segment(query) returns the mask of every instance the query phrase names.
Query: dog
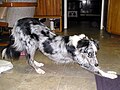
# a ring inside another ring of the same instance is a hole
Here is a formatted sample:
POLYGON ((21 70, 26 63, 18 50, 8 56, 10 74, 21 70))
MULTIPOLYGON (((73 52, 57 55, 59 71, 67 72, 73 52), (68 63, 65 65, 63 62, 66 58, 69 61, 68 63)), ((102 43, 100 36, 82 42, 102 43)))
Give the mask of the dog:
POLYGON ((78 63, 81 67, 86 69, 89 71, 107 78, 113 79, 117 78, 117 77, 116 73, 112 72, 104 72, 104 71, 100 69, 96 55, 97 52, 99 48, 98 41, 91 39, 90 39, 85 35, 84 34, 69 36, 61 36, 54 33, 44 24, 43 25, 43 20, 38 18, 21 18, 23 19, 19 19, 15 24, 11 32, 11 38, 15 40, 11 41, 9 45, 3 49, 2 54, 2 58, 7 59, 7 58, 18 59, 20 55, 20 52, 24 51, 26 53, 26 57, 28 61, 29 65, 33 67, 37 73, 42 74, 43 74, 46 72, 39 67, 41 67, 45 65, 42 63, 40 63, 34 60, 35 51, 38 49, 45 55, 51 59, 52 60, 58 63, 67 63, 74 62, 78 63))

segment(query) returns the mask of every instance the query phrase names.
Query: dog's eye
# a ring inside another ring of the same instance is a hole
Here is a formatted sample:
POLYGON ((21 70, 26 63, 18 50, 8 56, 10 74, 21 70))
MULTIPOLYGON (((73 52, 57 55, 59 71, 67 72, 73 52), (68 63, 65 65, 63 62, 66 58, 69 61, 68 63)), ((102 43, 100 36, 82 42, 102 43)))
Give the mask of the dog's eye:
POLYGON ((87 53, 88 51, 87 47, 86 49, 85 47, 84 53, 87 53))
POLYGON ((89 58, 92 58, 93 57, 93 53, 91 52, 89 52, 88 55, 89 58))

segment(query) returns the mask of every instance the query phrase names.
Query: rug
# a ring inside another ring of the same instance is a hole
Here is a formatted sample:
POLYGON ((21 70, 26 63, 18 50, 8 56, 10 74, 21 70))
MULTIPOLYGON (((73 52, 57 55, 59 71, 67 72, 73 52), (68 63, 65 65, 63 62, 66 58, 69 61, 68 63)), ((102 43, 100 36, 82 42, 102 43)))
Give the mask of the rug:
POLYGON ((97 88, 97 90, 120 90, 120 75, 118 75, 118 78, 112 80, 112 79, 107 78, 96 75, 95 76, 97 88))
POLYGON ((0 60, 0 74, 3 72, 10 70, 13 68, 13 64, 11 62, 3 60, 0 60))

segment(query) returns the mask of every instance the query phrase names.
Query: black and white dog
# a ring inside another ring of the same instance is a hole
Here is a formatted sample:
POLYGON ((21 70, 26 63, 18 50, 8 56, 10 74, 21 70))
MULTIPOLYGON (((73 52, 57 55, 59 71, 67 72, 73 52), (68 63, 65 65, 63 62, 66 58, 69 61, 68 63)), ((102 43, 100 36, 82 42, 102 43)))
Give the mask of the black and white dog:
POLYGON ((36 49, 39 49, 43 54, 47 56, 51 59, 59 63, 63 63, 76 62, 82 67, 94 73, 95 74, 101 75, 101 76, 113 79, 117 78, 116 72, 115 74, 114 72, 108 73, 107 71, 107 73, 103 71, 99 68, 97 59, 96 55, 98 48, 98 44, 96 40, 90 39, 86 36, 83 34, 79 35, 67 36, 61 36, 57 35, 54 33, 47 27, 42 23, 40 19, 36 18, 25 18, 21 19, 16 22, 14 27, 13 27, 11 36, 14 38, 14 42, 6 47, 2 52, 2 58, 16 58, 20 56, 20 52, 25 51, 26 53, 26 58, 28 59, 28 63, 35 69, 37 73, 42 74, 46 73, 40 67, 44 65, 43 63, 38 63, 38 62, 34 60, 34 57, 36 49))

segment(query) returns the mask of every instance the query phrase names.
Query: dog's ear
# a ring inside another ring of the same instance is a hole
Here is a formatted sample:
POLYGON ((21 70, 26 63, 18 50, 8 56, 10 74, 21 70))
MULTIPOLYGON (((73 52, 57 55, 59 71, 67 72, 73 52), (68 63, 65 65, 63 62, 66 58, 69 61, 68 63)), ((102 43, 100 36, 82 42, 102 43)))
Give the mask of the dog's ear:
POLYGON ((99 51, 99 41, 96 40, 92 40, 97 48, 99 51))
POLYGON ((85 39, 80 39, 82 40, 79 40, 77 44, 77 48, 86 47, 90 46, 89 45, 89 40, 85 39))

